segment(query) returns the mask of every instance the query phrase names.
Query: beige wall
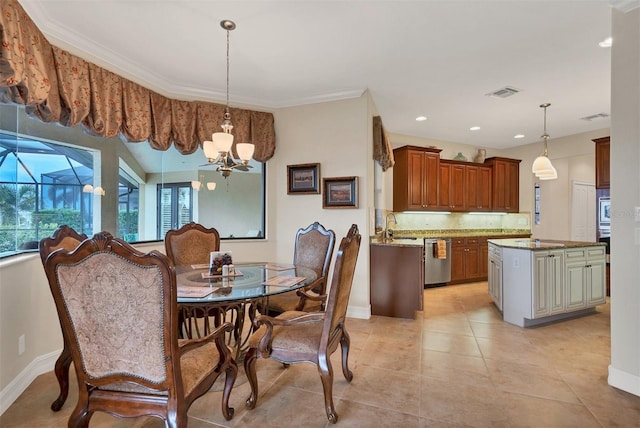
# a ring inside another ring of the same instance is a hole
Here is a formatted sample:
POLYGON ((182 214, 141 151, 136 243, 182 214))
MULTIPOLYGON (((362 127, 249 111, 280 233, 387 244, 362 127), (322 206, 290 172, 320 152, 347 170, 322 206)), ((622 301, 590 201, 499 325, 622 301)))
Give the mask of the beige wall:
POLYGON ((609 136, 610 132, 608 128, 549 140, 548 145, 549 157, 558 173, 558 180, 539 180, 530 172, 534 159, 541 154, 543 148, 542 143, 530 144, 502 151, 501 156, 521 159, 520 168, 520 211, 532 213, 534 205, 534 184, 539 182, 541 197, 541 225, 532 224, 532 234, 534 238, 571 240, 571 190, 573 181, 595 184, 595 144, 592 140, 597 138, 609 136))
POLYGON ((640 262, 640 219, 636 213, 640 207, 640 8, 636 6, 635 10, 625 13, 612 9, 613 38, 612 57, 612 92, 611 173, 611 198, 612 204, 611 241, 611 362, 608 381, 611 385, 640 396, 640 262))

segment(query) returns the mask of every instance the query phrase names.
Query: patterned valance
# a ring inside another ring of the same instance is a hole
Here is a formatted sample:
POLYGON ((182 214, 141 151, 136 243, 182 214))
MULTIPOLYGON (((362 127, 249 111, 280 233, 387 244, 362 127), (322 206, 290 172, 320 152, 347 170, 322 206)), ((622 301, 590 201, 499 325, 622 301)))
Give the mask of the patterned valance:
MULTIPOLYGON (((191 154, 215 132, 219 132, 224 112, 224 105, 211 103, 182 101, 170 99, 51 45, 16 0, 0 0, 0 102, 25 105, 26 113, 45 122, 57 122, 65 126, 81 125, 84 130, 93 135, 107 138, 119 135, 131 142, 147 141, 155 150, 166 150, 173 144, 180 153, 191 154)), ((253 143, 256 147, 254 158, 264 163, 275 153, 275 134, 273 113, 231 108, 235 143, 253 143)))
POLYGON ((375 116, 373 119, 373 157, 381 166, 383 171, 385 171, 389 168, 393 167, 395 163, 393 151, 391 144, 385 131, 380 116, 375 116))

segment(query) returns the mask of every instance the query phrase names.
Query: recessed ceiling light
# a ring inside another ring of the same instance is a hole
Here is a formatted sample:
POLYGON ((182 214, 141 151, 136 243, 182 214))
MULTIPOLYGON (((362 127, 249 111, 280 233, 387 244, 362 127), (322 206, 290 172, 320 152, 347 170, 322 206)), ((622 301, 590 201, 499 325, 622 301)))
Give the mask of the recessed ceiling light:
POLYGON ((473 126, 469 128, 471 131, 476 131, 482 129, 478 126, 473 126))
POLYGON ((604 41, 599 42, 599 46, 604 48, 611 47, 612 45, 612 39, 613 38, 609 37, 603 40, 604 41))
POLYGON ((525 137, 525 135, 523 134, 517 134, 513 137, 516 139, 520 139, 525 137))
POLYGON ((415 120, 418 121, 423 121, 427 120, 427 117, 425 116, 419 116, 418 118, 417 116, 415 120))

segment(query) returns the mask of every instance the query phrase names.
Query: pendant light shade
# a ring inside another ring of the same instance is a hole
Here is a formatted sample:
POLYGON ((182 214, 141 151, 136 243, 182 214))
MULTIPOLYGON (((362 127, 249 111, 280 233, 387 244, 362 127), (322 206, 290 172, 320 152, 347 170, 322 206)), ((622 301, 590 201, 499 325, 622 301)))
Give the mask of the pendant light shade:
POLYGON ((548 157, 548 152, 547 141, 549 137, 546 127, 546 110, 550 105, 550 103, 544 103, 539 106, 544 109, 544 132, 541 137, 544 143, 544 150, 543 154, 535 159, 532 166, 532 172, 541 180, 548 180, 557 179, 557 172, 555 168, 548 157))

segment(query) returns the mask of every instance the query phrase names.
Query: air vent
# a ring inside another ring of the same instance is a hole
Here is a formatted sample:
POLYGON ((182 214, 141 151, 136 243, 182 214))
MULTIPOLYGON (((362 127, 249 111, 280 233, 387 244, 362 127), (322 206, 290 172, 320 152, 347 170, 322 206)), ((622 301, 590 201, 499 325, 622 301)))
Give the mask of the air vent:
POLYGON ((600 113, 596 114, 580 118, 581 120, 590 121, 601 119, 604 119, 609 117, 609 115, 605 113, 600 113))
POLYGON ((505 87, 484 95, 495 98, 499 98, 503 99, 511 96, 516 94, 520 92, 521 91, 517 89, 512 87, 505 87))

